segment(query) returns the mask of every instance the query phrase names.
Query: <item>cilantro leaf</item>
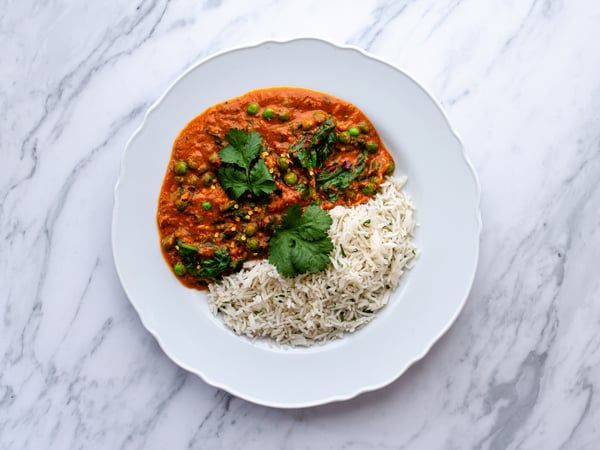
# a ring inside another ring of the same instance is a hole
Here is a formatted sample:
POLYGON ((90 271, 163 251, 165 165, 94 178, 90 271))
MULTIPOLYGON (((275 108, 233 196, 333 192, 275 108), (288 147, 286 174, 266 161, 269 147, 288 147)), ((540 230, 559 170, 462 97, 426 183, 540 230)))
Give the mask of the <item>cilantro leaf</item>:
POLYGON ((223 187, 230 198, 238 199, 242 195, 248 190, 248 183, 247 178, 243 172, 232 167, 220 167, 217 172, 218 177, 221 185, 223 187))
POLYGON ((230 144, 219 151, 219 156, 224 165, 217 169, 217 174, 220 183, 230 198, 237 200, 246 192, 250 192, 255 195, 270 194, 276 189, 276 185, 263 159, 258 157, 263 146, 262 136, 258 133, 233 128, 224 136, 230 144))
POLYGON ((238 167, 245 168, 246 161, 245 163, 243 156, 239 153, 237 149, 231 145, 228 145, 220 150, 219 151, 219 156, 222 162, 237 165, 238 167))
POLYGON ((245 169, 258 157, 262 146, 262 139, 259 133, 255 132, 248 133, 244 130, 233 128, 224 136, 230 144, 219 151, 219 157, 224 162, 234 164, 245 169))
POLYGON ((329 262, 329 254, 333 249, 333 244, 327 233, 332 223, 332 219, 326 211, 322 210, 316 205, 309 205, 303 214, 299 204, 295 204, 288 209, 280 224, 276 229, 274 234, 269 243, 269 262, 274 265, 281 274, 287 277, 293 277, 303 273, 314 273, 325 269, 329 262))
POLYGON ((297 272, 302 273, 310 272, 314 273, 324 269, 329 262, 329 258, 328 254, 332 251, 333 247, 330 240, 324 240, 310 241, 304 241, 304 244, 300 245, 297 244, 291 248, 291 260, 297 272))
POLYGON ((331 217, 317 205, 310 205, 305 209, 304 216, 301 221, 297 224, 296 229, 298 233, 303 239, 310 240, 317 240, 322 238, 323 234, 326 234, 332 223, 331 217))
POLYGON ((294 228, 301 221, 302 215, 302 209, 300 204, 294 204, 288 208, 287 212, 282 218, 281 225, 280 223, 280 228, 285 229, 294 228))
POLYGON ((293 277, 298 274, 292 262, 292 260, 289 254, 293 245, 295 245, 285 233, 274 235, 269 242, 269 262, 277 268, 278 272, 287 277, 293 277))
POLYGON ((251 192, 255 195, 268 194, 272 193, 277 187, 263 159, 258 159, 258 160, 250 172, 248 178, 251 192))

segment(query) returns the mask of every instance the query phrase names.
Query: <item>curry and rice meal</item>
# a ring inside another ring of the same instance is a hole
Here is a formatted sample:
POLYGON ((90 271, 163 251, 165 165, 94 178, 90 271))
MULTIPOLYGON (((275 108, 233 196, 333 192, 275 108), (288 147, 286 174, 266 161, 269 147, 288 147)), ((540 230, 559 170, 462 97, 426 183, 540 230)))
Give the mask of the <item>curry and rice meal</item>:
POLYGON ((209 306, 213 313, 222 315, 225 324, 238 333, 254 338, 269 338, 284 344, 305 345, 340 337, 363 326, 386 304, 400 277, 415 255, 415 248, 411 241, 414 225, 412 204, 402 190, 405 179, 393 177, 396 165, 371 122, 356 106, 327 94, 299 88, 282 87, 256 90, 213 106, 192 120, 176 138, 158 201, 157 222, 164 257, 174 274, 185 286, 208 291, 209 306))

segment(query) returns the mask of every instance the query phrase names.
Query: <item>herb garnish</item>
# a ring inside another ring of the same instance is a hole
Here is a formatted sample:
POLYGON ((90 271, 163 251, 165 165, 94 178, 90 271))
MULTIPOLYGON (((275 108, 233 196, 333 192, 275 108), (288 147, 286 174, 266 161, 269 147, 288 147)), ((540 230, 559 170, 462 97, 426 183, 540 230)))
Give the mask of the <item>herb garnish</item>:
POLYGON ((350 166, 347 170, 340 166, 338 164, 332 172, 326 171, 321 172, 316 178, 316 183, 317 189, 321 189, 325 191, 333 190, 342 191, 348 188, 352 182, 360 176, 365 167, 367 154, 364 151, 358 159, 355 167, 350 166))
POLYGON ((335 125, 332 119, 328 118, 311 137, 307 133, 302 136, 290 147, 290 151, 294 158, 302 168, 308 169, 321 168, 336 141, 335 125))
POLYGON ((184 243, 180 240, 177 240, 178 253, 181 260, 186 269, 187 273, 199 279, 206 279, 215 280, 220 278, 223 273, 229 269, 237 270, 238 266, 231 268, 231 256, 226 246, 225 249, 217 248, 212 258, 201 258, 198 252, 198 248, 192 245, 184 243))
POLYGON ((230 198, 237 200, 247 192, 257 196, 274 192, 277 187, 263 159, 258 156, 264 148, 262 138, 259 133, 253 131, 249 133, 244 130, 232 128, 225 136, 229 144, 218 152, 222 162, 230 165, 218 167, 217 174, 221 185, 230 198))
POLYGON ((327 212, 321 209, 316 205, 309 205, 303 213, 300 204, 295 204, 289 207, 280 224, 276 229, 274 234, 269 243, 269 262, 274 265, 281 274, 287 277, 293 277, 306 272, 314 273, 323 270, 329 262, 329 254, 333 248, 333 244, 327 232, 332 223, 332 219, 327 212))

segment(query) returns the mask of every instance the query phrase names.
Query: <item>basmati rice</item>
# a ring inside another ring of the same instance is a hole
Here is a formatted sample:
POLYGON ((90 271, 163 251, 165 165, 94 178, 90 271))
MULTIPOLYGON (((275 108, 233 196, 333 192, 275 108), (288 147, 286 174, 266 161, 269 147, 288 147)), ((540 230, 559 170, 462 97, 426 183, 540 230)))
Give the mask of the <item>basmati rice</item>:
POLYGON ((407 179, 390 178, 381 187, 380 192, 367 203, 350 208, 338 206, 330 211, 333 222, 329 232, 334 245, 327 270, 313 274, 306 274, 293 278, 285 278, 266 260, 247 263, 241 271, 224 278, 221 283, 209 285, 209 306, 213 314, 221 313, 225 324, 239 334, 254 338, 270 338, 281 344, 304 346, 341 337, 362 327, 374 318, 376 313, 387 304, 391 293, 398 286, 402 273, 408 268, 416 253, 411 237, 414 231, 414 207, 409 199, 401 190, 407 179))

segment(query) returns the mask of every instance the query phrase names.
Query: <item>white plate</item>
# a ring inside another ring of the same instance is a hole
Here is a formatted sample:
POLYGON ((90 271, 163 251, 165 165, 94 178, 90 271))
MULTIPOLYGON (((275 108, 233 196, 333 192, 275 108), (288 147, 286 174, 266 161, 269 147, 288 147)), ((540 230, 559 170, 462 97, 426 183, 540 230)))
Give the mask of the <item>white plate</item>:
POLYGON ((116 186, 112 228, 114 259, 123 287, 146 328, 154 335, 164 351, 175 363, 199 376, 211 385, 258 404, 281 407, 303 407, 352 398, 360 393, 383 387, 397 378, 413 363, 422 357, 452 324, 466 301, 476 269, 481 226, 478 182, 460 142, 436 101, 416 82, 402 71, 354 47, 340 46, 316 39, 298 39, 284 42, 271 41, 222 53, 200 62, 179 77, 147 113, 143 123, 129 141, 123 159, 120 176, 116 186), (190 120, 211 105, 254 89, 274 86, 299 86, 325 92, 354 103, 371 119, 396 161, 396 173, 408 175, 407 189, 417 208, 418 227, 416 242, 420 254, 413 269, 406 273, 386 308, 365 328, 340 340, 306 349, 285 348, 250 341, 233 333, 208 311, 205 294, 182 286, 171 273, 161 255, 155 217, 158 196, 175 137, 190 120))

